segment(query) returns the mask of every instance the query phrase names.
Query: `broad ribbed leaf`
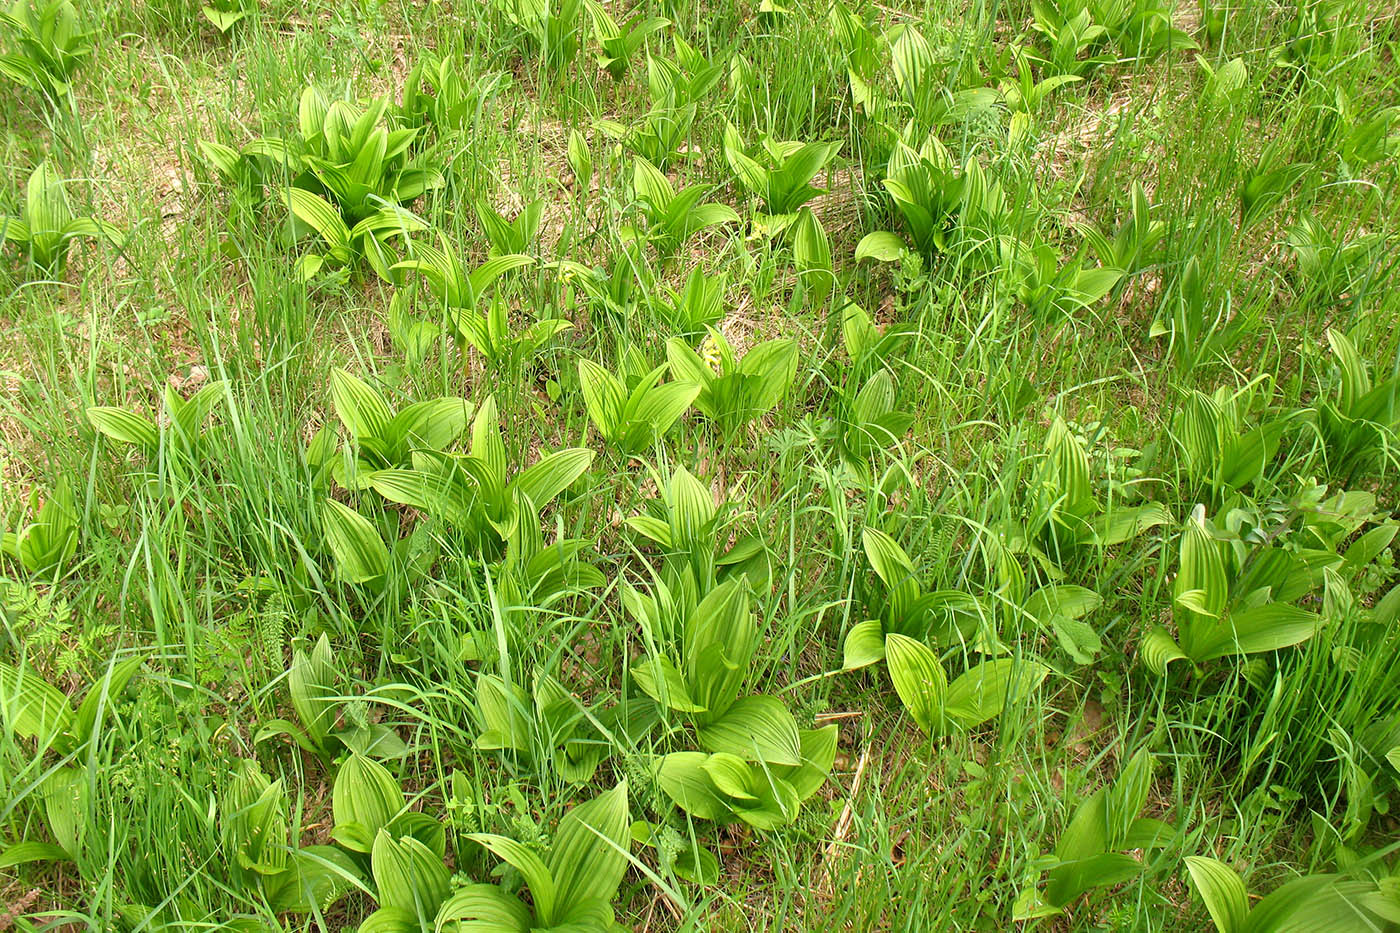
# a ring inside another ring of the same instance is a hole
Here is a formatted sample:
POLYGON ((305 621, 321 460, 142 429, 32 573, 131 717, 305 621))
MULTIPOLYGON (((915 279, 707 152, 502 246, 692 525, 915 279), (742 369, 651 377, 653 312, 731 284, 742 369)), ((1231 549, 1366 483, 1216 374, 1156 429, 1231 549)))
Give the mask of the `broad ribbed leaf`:
POLYGON ((1160 676, 1165 675, 1169 662, 1177 660, 1190 660, 1165 629, 1160 626, 1153 626, 1147 630, 1139 646, 1139 655, 1147 669, 1160 676))
POLYGON ((334 723, 336 706, 334 698, 337 692, 335 686, 337 674, 333 662, 330 644, 326 635, 322 634, 309 654, 298 650, 294 651, 288 674, 289 695, 294 709, 306 733, 317 747, 323 746, 334 723))
POLYGON ((337 830, 337 841, 359 851, 367 851, 378 832, 404 809, 405 801, 402 791, 391 773, 381 764, 359 753, 352 753, 340 766, 333 785, 332 798, 333 817, 337 830), (339 832, 341 827, 356 827, 356 838, 360 845, 349 845, 339 832))
POLYGON ((517 898, 503 891, 495 885, 478 883, 459 888, 442 904, 433 927, 438 930, 480 933, 527 933, 533 925, 533 918, 527 907, 517 898))
POLYGON ((99 432, 116 442, 135 445, 147 451, 155 450, 159 442, 159 431, 155 424, 143 416, 122 408, 110 407, 89 407, 87 411, 88 418, 99 432))
POLYGON ((490 834, 470 834, 467 838, 478 843, 519 871, 534 901, 536 914, 540 918, 554 918, 556 914, 557 895, 555 882, 548 868, 535 852, 518 842, 507 837, 490 834))
POLYGON ((871 665, 885 659, 885 634, 883 624, 878 620, 866 620, 852 627, 845 638, 843 648, 843 669, 851 670, 871 665))
POLYGON ((1030 693, 1048 674, 1048 668, 1037 662, 1011 658, 1002 658, 975 665, 948 685, 944 699, 945 714, 964 728, 971 728, 999 715, 1008 701, 1025 701, 1030 693))
POLYGON ((947 679, 937 655, 923 643, 903 635, 892 633, 886 636, 886 664, 897 693, 914 720, 927 734, 938 734, 944 730, 944 699, 948 689, 947 679))
POLYGON ((627 393, 624 385, 603 367, 589 360, 580 359, 578 366, 581 387, 589 416, 605 439, 611 442, 618 439, 624 427, 624 409, 627 403, 627 393))
POLYGON ((379 533, 369 521, 357 512, 334 500, 327 499, 322 522, 327 544, 335 563, 337 572, 341 579, 353 584, 365 583, 382 577, 387 572, 389 552, 379 533))
POLYGON ((598 900, 608 903, 615 897, 628 865, 627 855, 630 842, 627 789, 624 781, 613 789, 571 809, 560 821, 548 857, 547 868, 554 881, 556 897, 551 917, 542 917, 546 923, 567 923, 580 906, 588 902, 598 900))
POLYGON ((510 484, 510 489, 523 495, 537 508, 542 508, 551 502, 589 468, 594 456, 593 451, 583 448, 567 448, 550 454, 518 474, 510 484))
POLYGON ((16 735, 22 738, 38 738, 43 742, 51 741, 59 733, 67 730, 71 724, 72 714, 68 699, 62 692, 28 669, 22 670, 0 661, 0 710, 4 723, 16 735))
POLYGON ((656 776, 659 786, 682 810, 696 818, 722 822, 730 819, 732 815, 730 806, 718 793, 710 776, 704 767, 709 756, 702 752, 679 752, 666 755, 659 759, 656 766, 656 776))
POLYGON ((702 747, 713 753, 729 753, 748 761, 763 761, 776 765, 796 766, 801 763, 799 730, 792 714, 779 699, 765 695, 757 695, 737 699, 723 715, 698 728, 698 741, 702 747))
POLYGON ((351 248, 351 233, 337 210, 324 199, 313 193, 296 187, 286 189, 290 209, 295 216, 316 231, 326 242, 333 251, 348 252, 351 248))
POLYGON ((382 829, 376 834, 371 853, 371 866, 381 907, 400 909, 423 921, 436 917, 440 905, 446 898, 451 888, 451 874, 440 857, 421 841, 411 836, 393 837, 388 830, 382 829))
POLYGON ((1244 933, 1249 908, 1245 886, 1240 877, 1233 869, 1216 859, 1202 856, 1186 856, 1185 861, 1191 881, 1204 902, 1218 933, 1244 933))

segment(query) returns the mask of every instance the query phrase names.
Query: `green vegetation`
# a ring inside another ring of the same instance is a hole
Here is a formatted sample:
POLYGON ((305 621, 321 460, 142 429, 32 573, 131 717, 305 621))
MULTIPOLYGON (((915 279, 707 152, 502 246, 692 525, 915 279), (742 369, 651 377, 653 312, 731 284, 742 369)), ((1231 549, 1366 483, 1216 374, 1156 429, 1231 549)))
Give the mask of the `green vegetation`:
POLYGON ((350 0, 14 0, 0 24, 0 929, 412 933, 657 930, 1400 932, 1400 306, 1395 257, 1400 254, 1400 18, 1360 0, 1021 0, 967 4, 858 0, 481 0, 455 5, 350 0))

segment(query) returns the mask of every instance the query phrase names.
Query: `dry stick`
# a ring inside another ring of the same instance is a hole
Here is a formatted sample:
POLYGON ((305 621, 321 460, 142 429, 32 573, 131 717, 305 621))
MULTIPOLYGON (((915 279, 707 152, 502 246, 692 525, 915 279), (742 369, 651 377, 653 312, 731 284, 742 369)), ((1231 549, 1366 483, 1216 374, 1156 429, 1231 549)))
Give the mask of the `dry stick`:
POLYGON ((834 830, 832 839, 825 848, 823 856, 822 880, 818 891, 830 896, 832 879, 832 865, 837 855, 839 848, 849 833, 853 820, 853 803, 860 791, 864 772, 868 763, 871 745, 867 738, 855 772, 848 798, 834 830))

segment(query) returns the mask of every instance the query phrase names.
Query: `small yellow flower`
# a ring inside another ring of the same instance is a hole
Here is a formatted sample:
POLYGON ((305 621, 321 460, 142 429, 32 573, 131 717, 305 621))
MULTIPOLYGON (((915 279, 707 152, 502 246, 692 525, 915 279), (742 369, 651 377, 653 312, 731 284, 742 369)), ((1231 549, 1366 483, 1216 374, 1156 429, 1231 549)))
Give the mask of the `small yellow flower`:
POLYGON ((699 355, 707 367, 718 374, 722 360, 718 344, 713 333, 709 333, 703 340, 699 349, 699 355))

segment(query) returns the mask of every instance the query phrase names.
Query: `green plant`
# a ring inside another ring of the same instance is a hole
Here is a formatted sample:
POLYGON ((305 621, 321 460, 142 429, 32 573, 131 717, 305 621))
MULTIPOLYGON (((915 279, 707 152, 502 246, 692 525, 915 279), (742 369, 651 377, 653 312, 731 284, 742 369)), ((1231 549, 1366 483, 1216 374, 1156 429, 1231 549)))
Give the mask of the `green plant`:
POLYGON ((703 752, 674 752, 655 761, 655 775, 663 790, 683 810, 695 817, 721 822, 740 820, 761 829, 772 829, 795 820, 800 803, 823 783, 835 752, 837 727, 803 731, 781 700, 767 695, 740 696, 758 641, 746 578, 737 576, 717 585, 692 606, 632 600, 630 607, 644 631, 652 656, 631 666, 635 683, 663 708, 679 714, 692 725, 703 752))
POLYGON ((344 99, 331 101, 314 85, 303 90, 298 109, 300 144, 304 148, 301 160, 308 173, 297 180, 296 187, 331 197, 349 226, 378 213, 385 204, 406 205, 427 191, 444 185, 440 171, 415 165, 409 153, 420 132, 416 127, 396 127, 390 117, 391 101, 387 96, 376 97, 364 105, 344 99))
POLYGON ((125 239, 115 226, 99 218, 74 216, 65 191, 66 183, 45 160, 37 166, 27 181, 25 203, 19 216, 0 215, 0 243, 12 241, 24 249, 32 263, 44 274, 58 274, 63 269, 70 244, 76 239, 89 238, 107 242, 119 248, 125 239))
POLYGON ((472 424, 470 452, 464 455, 426 454, 421 464, 410 469, 383 469, 366 476, 367 483, 386 499, 421 509, 449 523, 482 550, 494 555, 515 535, 518 524, 536 522, 538 514, 587 470, 594 453, 584 448, 566 448, 544 455, 536 463, 511 475, 494 398, 489 396, 478 407, 472 424))
POLYGON ((1152 210, 1141 182, 1134 181, 1130 195, 1130 216, 1111 234, 1101 231, 1097 227, 1085 224, 1080 227, 1087 243, 1093 249, 1102 268, 1119 270, 1123 277, 1132 276, 1150 266, 1166 232, 1165 222, 1152 218, 1152 210))
POLYGON ((692 404, 700 412, 716 422, 726 439, 732 439, 743 426, 765 415, 790 391, 797 370, 798 348, 796 341, 790 338, 779 338, 756 344, 739 359, 728 341, 718 329, 710 328, 698 354, 679 336, 667 341, 667 357, 671 372, 677 379, 700 386, 692 404))
POLYGON ((626 525, 662 549, 665 556, 653 596, 645 596, 628 585, 623 591, 624 606, 651 631, 664 632, 668 640, 675 636, 675 619, 682 618, 701 593, 707 593, 732 576, 747 575, 754 586, 762 586, 768 581, 768 559, 760 531, 741 528, 735 519, 736 506, 726 501, 717 505, 709 490, 685 467, 677 467, 669 477, 653 474, 659 493, 641 514, 627 517, 626 525), (725 546, 732 533, 733 545, 725 546))
POLYGON ((734 125, 726 123, 723 136, 723 149, 726 160, 747 192, 762 202, 767 214, 785 219, 780 225, 785 226, 792 221, 799 208, 823 191, 811 185, 811 181, 830 161, 840 148, 839 143, 780 141, 766 136, 754 155, 750 154, 734 125))
POLYGON ((520 31, 527 46, 536 54, 547 69, 556 70, 570 63, 578 52, 580 27, 578 21, 583 0, 496 0, 496 6, 504 12, 509 22, 520 31))
POLYGON ((647 17, 641 11, 633 13, 621 27, 597 0, 583 0, 593 22, 595 36, 602 50, 597 63, 616 81, 620 81, 629 69, 632 57, 643 46, 650 35, 671 25, 670 21, 662 17, 647 17))
POLYGON ((1188 34, 1172 25, 1171 7, 1160 0, 1038 0, 1033 6, 1033 27, 1049 44, 1041 60, 1043 66, 1057 74, 1082 75, 1093 69, 1114 62, 1109 46, 1122 56, 1153 58, 1169 50, 1188 51, 1199 47, 1188 34))
MULTIPOLYGON (((962 173, 958 173, 946 149, 934 134, 930 134, 917 151, 902 140, 897 142, 889 157, 882 183, 903 220, 914 249, 925 256, 932 256, 947 249, 955 218, 963 206, 969 174, 980 171, 975 161, 969 160, 962 173)), ((856 248, 856 261, 869 257, 885 262, 896 261, 907 246, 899 235, 889 231, 875 231, 865 235, 856 248)))
POLYGON ((1285 163, 1282 148, 1278 143, 1271 143, 1260 155, 1254 165, 1245 170, 1239 191, 1239 224, 1242 229, 1247 229, 1255 225, 1275 209, 1292 189, 1313 167, 1310 163, 1285 163))
POLYGON ((1016 921, 1059 915, 1087 891, 1122 883, 1142 873, 1146 864, 1123 850, 1141 850, 1146 853, 1165 845, 1174 828, 1155 818, 1138 816, 1147 802, 1156 760, 1145 748, 1137 751, 1123 766, 1113 782, 1096 790, 1076 808, 1046 864, 1047 882, 1043 894, 1032 887, 1019 895, 1014 911, 1016 921))
POLYGON ((315 275, 326 265, 349 265, 363 255, 386 280, 399 257, 390 240, 427 227, 424 222, 404 207, 427 191, 442 187, 446 180, 438 170, 417 165, 410 151, 422 127, 396 125, 389 96, 376 97, 365 104, 343 99, 331 101, 314 85, 303 89, 298 106, 298 135, 290 140, 276 137, 257 138, 238 150, 203 139, 198 144, 205 158, 245 196, 265 182, 276 184, 278 179, 269 169, 279 165, 296 173, 290 188, 280 192, 292 215, 294 236, 314 231, 325 242, 326 252, 305 255, 298 268, 305 279, 315 275))
POLYGON ((639 239, 623 240, 619 250, 612 256, 608 267, 592 268, 570 260, 563 260, 557 263, 563 283, 582 292, 587 299, 590 315, 595 322, 603 322, 620 329, 628 325, 638 304, 638 292, 657 294, 651 290, 651 275, 639 239))
POLYGON ((1400 436, 1400 375, 1374 384, 1352 340, 1341 332, 1329 329, 1326 336, 1339 370, 1335 401, 1319 401, 1316 406, 1318 429, 1328 454, 1329 463, 1339 475, 1353 476, 1381 462, 1393 461, 1396 456, 1390 452, 1400 436))
POLYGON ((44 499, 39 488, 34 486, 28 498, 26 514, 32 517, 29 523, 24 525, 24 516, 17 531, 4 533, 0 538, 0 551, 17 561, 30 574, 56 574, 63 570, 76 552, 79 536, 78 515, 71 491, 66 487, 58 487, 52 495, 44 499))
MULTIPOLYGON (((470 344, 495 365, 513 358, 523 360, 570 324, 560 320, 547 320, 535 322, 517 337, 511 335, 506 318, 506 305, 496 300, 483 312, 476 311, 480 301, 502 275, 535 261, 522 253, 506 253, 492 256, 469 272, 443 233, 439 235, 440 248, 418 243, 414 248, 414 257, 395 264, 393 269, 419 272, 426 278, 430 287, 443 306, 459 350, 470 344)), ((517 226, 510 224, 510 241, 523 237, 526 225, 517 226)))
POLYGON ((74 74, 93 55, 94 47, 90 33, 83 31, 71 0, 38 0, 15 0, 7 10, 0 11, 0 26, 5 27, 7 43, 14 51, 0 57, 0 73, 17 83, 41 93, 52 101, 70 96, 74 74))
POLYGON ((1023 135, 1030 126, 1030 121, 1039 114, 1045 102, 1060 88, 1084 80, 1079 74, 1063 73, 1044 76, 1037 80, 1031 61, 1024 48, 1017 46, 1012 49, 1011 56, 1016 65, 1015 78, 1003 77, 999 83, 999 94, 1012 114, 1010 137, 1014 140, 1023 135))
POLYGON ((700 182, 677 190, 657 167, 643 157, 634 159, 633 196, 646 221, 645 231, 626 230, 623 237, 644 238, 654 244, 662 257, 669 257, 682 247, 694 234, 711 227, 740 221, 737 213, 727 205, 715 203, 700 203, 710 188, 700 182))
POLYGON ((397 114, 407 126, 418 127, 429 124, 441 132, 465 128, 479 118, 487 102, 495 95, 505 92, 511 85, 511 76, 502 72, 487 72, 470 82, 463 76, 458 56, 425 54, 418 62, 405 81, 397 114))
POLYGON ((165 416, 163 423, 168 424, 168 430, 163 433, 161 427, 145 416, 126 408, 103 406, 89 407, 86 412, 89 420, 98 431, 110 440, 120 444, 135 446, 150 460, 157 459, 163 442, 170 451, 188 455, 194 463, 200 461, 206 452, 208 420, 215 408, 227 395, 227 385, 221 381, 214 381, 203 386, 187 400, 181 397, 174 387, 167 383, 164 392, 165 416))
POLYGON ((1325 300, 1334 301, 1358 298, 1358 292, 1364 293, 1383 260, 1386 242, 1378 233, 1362 233, 1350 238, 1330 233, 1316 217, 1306 215, 1287 233, 1286 242, 1296 255, 1301 282, 1325 300))
POLYGON ((563 779, 575 784, 586 784, 592 779, 598 767, 614 749, 610 736, 629 736, 651 721, 635 714, 636 702, 629 711, 620 705, 590 709, 582 705, 552 676, 542 673, 535 675, 533 691, 527 694, 524 688, 497 675, 484 673, 477 676, 476 693, 477 710, 485 729, 477 736, 476 747, 485 750, 508 750, 526 762, 547 761, 563 779))
POLYGON ((296 846, 294 838, 289 842, 288 798, 283 781, 270 781, 254 761, 243 759, 228 780, 219 804, 223 843, 230 878, 241 888, 260 894, 277 912, 307 913, 324 911, 359 882, 359 871, 353 860, 340 849, 330 845, 296 846))
POLYGON ((21 842, 0 853, 0 860, 12 865, 35 861, 73 861, 81 855, 91 823, 91 785, 76 757, 89 751, 122 694, 146 658, 142 654, 119 661, 112 658, 97 681, 89 685, 82 700, 75 708, 68 696, 25 665, 17 667, 0 661, 0 725, 17 738, 33 740, 40 757, 47 750, 62 756, 63 761, 46 769, 38 781, 45 819, 55 843, 21 842))
POLYGON ((212 0, 201 8, 201 15, 222 34, 226 34, 235 25, 249 15, 249 11, 245 5, 244 0, 212 0))
POLYGON ((760 831, 772 831, 792 824, 800 814, 801 804, 823 786, 836 753, 837 727, 832 725, 816 730, 802 730, 800 734, 799 765, 784 765, 761 761, 746 761, 742 756, 726 753, 674 752, 657 759, 654 768, 655 779, 667 796, 688 816, 724 825, 741 822, 760 831))
POLYGON ((898 696, 918 726, 927 734, 936 737, 952 731, 970 729, 1000 715, 1007 704, 1025 698, 1047 676, 1048 668, 1038 662, 1014 658, 1003 658, 979 662, 949 683, 937 654, 921 641, 896 633, 885 635, 884 650, 886 665, 898 696))
POLYGON ((1204 903, 1218 933, 1282 933, 1295 930, 1325 930, 1345 933, 1381 929, 1396 921, 1395 896, 1390 884, 1331 874, 1308 874, 1286 882, 1252 904, 1243 880, 1235 870, 1220 860, 1205 856, 1187 856, 1185 862, 1191 884, 1204 903))
POLYGON ((634 454, 649 448, 670 430, 696 399, 701 390, 699 385, 677 379, 666 383, 659 382, 670 367, 666 363, 642 373, 639 367, 631 366, 619 377, 593 361, 581 359, 578 365, 579 378, 589 419, 605 441, 625 454, 634 454))
POLYGON ((847 382, 836 389, 832 418, 822 435, 844 462, 856 469, 866 471, 870 461, 877 453, 897 446, 914 421, 914 414, 898 409, 895 381, 889 370, 882 367, 861 382, 855 369, 847 370, 847 382))
POLYGON ((381 278, 394 282, 394 269, 400 259, 400 254, 390 241, 396 237, 407 239, 409 233, 428 228, 425 221, 403 208, 386 206, 349 227, 331 204, 319 195, 301 188, 291 187, 285 192, 291 217, 319 235, 324 245, 324 252, 307 252, 297 262, 297 274, 302 281, 309 281, 326 268, 353 266, 359 258, 364 258, 381 278))
POLYGON ((1048 243, 1037 242, 1030 246, 1014 239, 1001 240, 1003 270, 1016 296, 1034 316, 1043 321, 1061 318, 1072 318, 1077 311, 1090 308, 1105 298, 1123 278, 1124 270, 1099 266, 1086 268, 1084 256, 1078 253, 1062 263, 1058 250, 1048 243))
POLYGON ((363 700, 343 694, 346 677, 337 666, 335 653, 327 636, 323 634, 308 652, 296 647, 286 674, 288 694, 297 722, 274 718, 266 722, 257 730, 254 740, 257 745, 276 735, 286 735, 303 749, 329 761, 335 753, 344 750, 363 755, 385 758, 398 757, 407 752, 407 746, 388 725, 366 719, 363 700))
POLYGON ((611 904, 629 864, 630 842, 627 791, 625 782, 571 809, 560 821, 546 857, 542 860, 533 850, 508 837, 477 833, 468 837, 516 869, 530 891, 532 906, 528 907, 516 897, 491 886, 473 885, 460 890, 445 902, 437 917, 437 928, 484 926, 512 933, 525 933, 539 929, 612 930, 617 926, 611 904))
POLYGON ((810 296, 819 304, 825 303, 839 286, 833 264, 830 242, 824 227, 810 208, 804 207, 798 213, 793 226, 792 243, 794 259, 798 275, 800 292, 810 296))
POLYGON ((1251 549, 1245 541, 1234 542, 1206 520, 1204 506, 1197 506, 1186 523, 1180 541, 1179 568, 1173 587, 1173 612, 1178 634, 1175 640, 1160 626, 1148 629, 1140 650, 1145 665, 1162 675, 1173 660, 1187 660, 1194 666, 1219 658, 1280 650, 1308 640, 1328 619, 1294 603, 1313 588, 1313 576, 1304 562, 1280 546, 1259 542, 1251 549))
POLYGON ((1222 386, 1210 395, 1194 390, 1177 413, 1172 426, 1186 474, 1194 489, 1209 491, 1212 502, 1220 502, 1229 493, 1245 489, 1266 477, 1289 421, 1288 417, 1273 417, 1268 410, 1272 379, 1260 377, 1234 391, 1222 386))
POLYGON ((709 275, 702 266, 696 265, 687 277, 683 288, 678 292, 663 284, 653 301, 652 307, 672 331, 682 338, 690 338, 706 333, 709 327, 719 322, 724 316, 724 301, 727 281, 724 273, 709 275))
POLYGON ((1150 331, 1152 337, 1169 336, 1169 348, 1179 367, 1188 372, 1200 362, 1211 357, 1224 355, 1243 341, 1257 325, 1257 313, 1247 309, 1232 309, 1228 295, 1224 302, 1211 301, 1207 289, 1207 277, 1197 256, 1191 256, 1176 274, 1168 276, 1166 289, 1150 331))
POLYGON ((1375 108, 1360 108, 1343 86, 1339 85, 1334 89, 1333 112, 1326 116, 1326 129, 1336 148, 1340 172, 1343 177, 1354 177, 1364 170, 1392 158, 1400 148, 1400 108, 1393 107, 1375 108))
POLYGON ((1031 481, 1022 527, 1008 536, 1008 546, 1014 553, 1026 549, 1052 578, 1077 552, 1090 547, 1104 548, 1120 545, 1172 520, 1170 512, 1158 502, 1132 504, 1133 490, 1111 483, 1097 482, 1085 443, 1057 416, 1046 434, 1043 456, 1031 481), (1097 488, 1105 484, 1107 499, 1097 488))
POLYGON ((545 199, 537 199, 524 205, 516 217, 508 221, 492 207, 488 201, 479 198, 474 204, 476 214, 491 245, 490 258, 529 253, 537 238, 539 225, 545 203, 545 199))
POLYGON ((335 368, 331 375, 331 404, 350 438, 348 456, 336 462, 332 472, 336 482, 348 489, 367 488, 367 477, 378 470, 410 466, 423 461, 423 454, 442 452, 464 432, 474 411, 471 404, 459 397, 443 397, 411 403, 396 413, 373 386, 344 370, 335 368))
POLYGON ((1088 4, 1082 0, 1071 0, 1071 2, 1034 2, 1032 27, 1044 40, 1045 46, 1035 57, 1043 72, 1054 75, 1066 75, 1080 78, 1112 60, 1100 50, 1108 38, 1108 29, 1102 23, 1096 23, 1088 4))

